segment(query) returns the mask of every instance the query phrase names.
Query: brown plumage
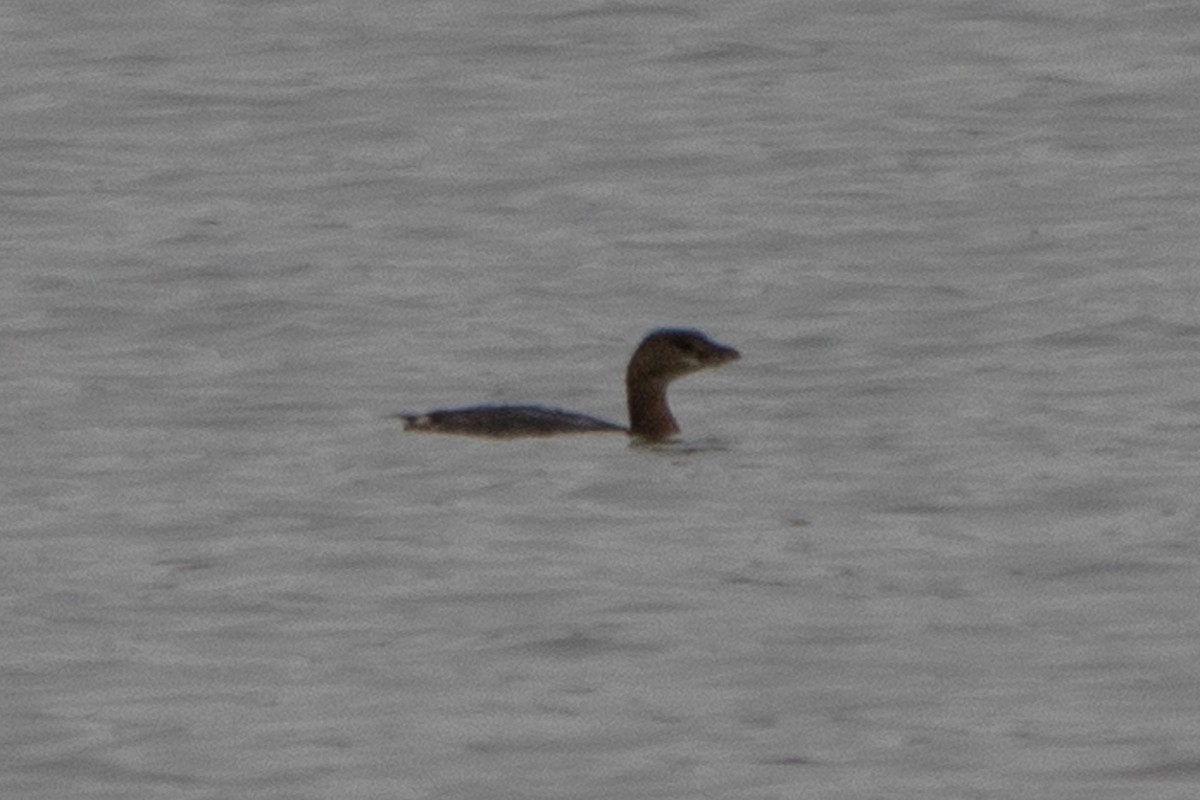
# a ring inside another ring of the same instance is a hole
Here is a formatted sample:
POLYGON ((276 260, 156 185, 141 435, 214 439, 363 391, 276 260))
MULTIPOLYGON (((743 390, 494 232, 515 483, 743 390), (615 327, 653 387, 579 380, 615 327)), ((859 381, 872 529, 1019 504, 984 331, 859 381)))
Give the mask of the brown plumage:
POLYGON ((635 351, 626 369, 626 388, 630 428, 587 415, 534 405, 508 406, 480 406, 437 410, 422 414, 398 414, 405 422, 406 430, 502 438, 556 435, 574 433, 606 433, 625 432, 643 442, 663 442, 673 437, 681 431, 667 403, 667 387, 674 380, 699 371, 723 365, 741 357, 735 349, 715 342, 695 329, 657 329, 646 336, 635 351))

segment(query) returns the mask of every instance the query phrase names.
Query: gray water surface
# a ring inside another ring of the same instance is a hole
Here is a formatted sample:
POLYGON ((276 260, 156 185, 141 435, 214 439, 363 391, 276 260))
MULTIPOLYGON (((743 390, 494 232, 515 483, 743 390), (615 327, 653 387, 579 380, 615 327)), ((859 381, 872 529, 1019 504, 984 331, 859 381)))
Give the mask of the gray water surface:
POLYGON ((582 800, 689 798, 1193 800, 1200 782, 1200 314, 1196 261, 1200 198, 1200 11, 1187 2, 615 2, 49 1, 0 9, 0 577, 0 794, 7 798, 582 800), (657 325, 693 325, 742 350, 743 361, 677 384, 671 398, 694 452, 631 449, 618 436, 498 443, 405 434, 388 413, 485 402, 537 402, 623 420, 622 368, 638 338, 657 325))

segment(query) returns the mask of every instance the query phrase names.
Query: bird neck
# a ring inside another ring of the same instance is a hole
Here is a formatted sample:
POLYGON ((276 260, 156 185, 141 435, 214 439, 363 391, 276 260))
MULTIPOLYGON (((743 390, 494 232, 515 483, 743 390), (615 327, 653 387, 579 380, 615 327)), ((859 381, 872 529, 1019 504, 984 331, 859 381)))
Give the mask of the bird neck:
POLYGON ((643 378, 631 374, 627 379, 627 394, 630 423, 630 433, 635 437, 648 441, 660 441, 665 440, 679 433, 679 427, 668 406, 666 394, 667 383, 665 381, 643 378))

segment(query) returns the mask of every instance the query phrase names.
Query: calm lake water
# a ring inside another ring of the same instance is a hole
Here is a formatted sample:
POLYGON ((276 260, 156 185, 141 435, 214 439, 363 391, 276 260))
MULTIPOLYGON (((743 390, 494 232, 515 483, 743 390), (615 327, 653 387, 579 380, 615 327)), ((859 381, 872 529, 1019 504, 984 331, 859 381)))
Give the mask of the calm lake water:
POLYGON ((1194 799, 1200 781, 1200 275, 1196 267, 1200 198, 1200 12, 1192 2, 896 0, 610 2, 606 0, 48 1, 0 9, 0 426, 1 430, 0 795, 37 799, 789 800, 1194 799), (693 452, 631 449, 617 436, 500 443, 405 434, 388 413, 485 402, 539 402, 622 420, 624 361, 649 328, 694 325, 743 351, 742 362, 680 382, 671 397, 693 452))

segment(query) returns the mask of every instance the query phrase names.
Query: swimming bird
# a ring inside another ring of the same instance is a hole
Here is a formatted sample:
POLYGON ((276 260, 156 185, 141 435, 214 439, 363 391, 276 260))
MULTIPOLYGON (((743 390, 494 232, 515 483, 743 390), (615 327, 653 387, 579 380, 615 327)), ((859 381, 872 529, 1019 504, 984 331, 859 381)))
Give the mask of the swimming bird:
POLYGON ((509 438, 586 433, 626 433, 638 441, 648 443, 664 442, 679 434, 680 428, 667 403, 667 387, 673 381, 696 372, 724 365, 741 357, 734 348, 716 342, 698 330, 683 328, 662 328, 650 332, 635 349, 626 370, 626 389, 629 420, 629 428, 589 415, 536 405, 487 405, 435 410, 420 414, 401 413, 396 415, 404 420, 406 430, 425 433, 442 433, 497 438, 509 438))

